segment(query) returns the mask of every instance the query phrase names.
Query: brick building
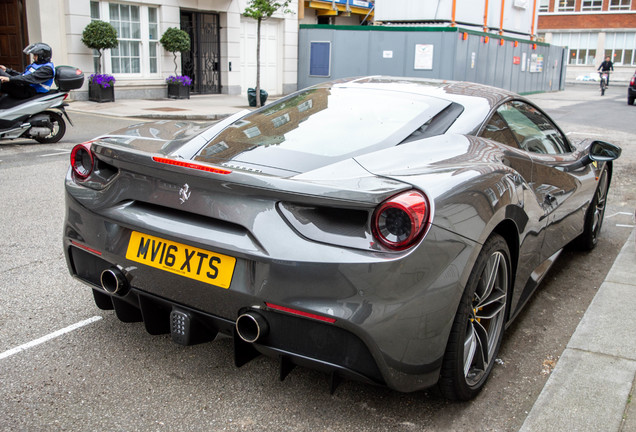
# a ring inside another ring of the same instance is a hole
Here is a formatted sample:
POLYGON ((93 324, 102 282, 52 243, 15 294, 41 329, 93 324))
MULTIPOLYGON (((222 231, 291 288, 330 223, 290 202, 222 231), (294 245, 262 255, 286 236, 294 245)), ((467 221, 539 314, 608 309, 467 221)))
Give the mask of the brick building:
POLYGON ((568 47, 568 63, 567 80, 573 80, 583 75, 594 75, 597 68, 607 55, 614 61, 614 72, 612 80, 629 80, 636 69, 636 0, 539 0, 538 35, 548 43, 568 47))

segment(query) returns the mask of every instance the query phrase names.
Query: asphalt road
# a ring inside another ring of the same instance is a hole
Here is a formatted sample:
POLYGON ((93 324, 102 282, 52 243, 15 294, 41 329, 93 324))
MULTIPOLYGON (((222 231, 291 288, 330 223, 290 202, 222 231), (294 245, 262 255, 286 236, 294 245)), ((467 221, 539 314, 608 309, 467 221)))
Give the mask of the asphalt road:
POLYGON ((69 276, 61 248, 62 224, 64 216, 63 180, 68 164, 68 154, 75 143, 137 121, 73 114, 75 125, 62 142, 51 145, 23 142, 0 143, 0 388, 0 430, 161 431, 183 430, 274 431, 514 431, 520 427, 628 234, 636 201, 634 143, 636 136, 636 107, 627 107, 624 87, 612 86, 602 99, 593 86, 576 86, 566 92, 535 95, 531 97, 560 123, 573 140, 588 135, 623 145, 624 156, 617 161, 603 232, 597 248, 589 254, 566 250, 517 321, 507 331, 495 370, 484 391, 471 403, 448 403, 435 390, 406 394, 345 380, 331 396, 326 375, 296 367, 284 382, 278 382, 278 364, 263 356, 240 369, 234 368, 231 340, 225 339, 186 348, 172 343, 169 336, 149 336, 141 323, 123 324, 111 313, 95 308, 89 289, 69 276))

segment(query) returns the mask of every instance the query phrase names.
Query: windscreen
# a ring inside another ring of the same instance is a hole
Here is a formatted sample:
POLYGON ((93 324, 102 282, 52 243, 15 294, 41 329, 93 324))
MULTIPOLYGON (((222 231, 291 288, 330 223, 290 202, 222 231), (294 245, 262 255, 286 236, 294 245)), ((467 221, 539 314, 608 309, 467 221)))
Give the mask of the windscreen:
POLYGON ((330 88, 316 88, 303 91, 269 105, 242 118, 225 129, 205 146, 194 159, 211 163, 230 160, 278 167, 296 171, 305 171, 302 167, 309 159, 331 162, 397 144, 449 105, 450 101, 409 93, 389 90, 334 86, 330 88))

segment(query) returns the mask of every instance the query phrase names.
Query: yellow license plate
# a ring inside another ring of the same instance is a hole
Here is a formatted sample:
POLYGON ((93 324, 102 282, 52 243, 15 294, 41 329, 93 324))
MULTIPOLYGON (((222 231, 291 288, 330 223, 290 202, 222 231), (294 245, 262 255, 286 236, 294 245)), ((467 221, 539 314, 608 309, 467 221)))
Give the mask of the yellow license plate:
POLYGON ((127 259, 186 277, 227 289, 230 285, 236 261, 234 257, 228 256, 164 239, 133 231, 131 235, 126 254, 127 259))

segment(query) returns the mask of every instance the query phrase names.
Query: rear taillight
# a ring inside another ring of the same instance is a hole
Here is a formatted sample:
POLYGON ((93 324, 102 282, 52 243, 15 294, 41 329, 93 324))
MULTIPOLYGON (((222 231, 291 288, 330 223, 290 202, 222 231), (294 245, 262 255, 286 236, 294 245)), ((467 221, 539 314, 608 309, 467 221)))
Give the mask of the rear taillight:
POLYGON ((421 238, 428 224, 430 215, 430 209, 428 201, 424 194, 416 190, 412 190, 393 197, 381 204, 374 213, 372 223, 373 235, 379 242, 388 248, 395 250, 403 250, 413 245, 421 238))
POLYGON ((636 82, 636 75, 634 76, 633 76, 630 82, 630 86, 633 86, 631 87, 635 86, 636 82))
POLYGON ((76 145, 72 150, 71 155, 71 166, 75 176, 81 180, 86 179, 92 173, 94 166, 94 160, 91 148, 92 141, 87 142, 76 145))

